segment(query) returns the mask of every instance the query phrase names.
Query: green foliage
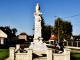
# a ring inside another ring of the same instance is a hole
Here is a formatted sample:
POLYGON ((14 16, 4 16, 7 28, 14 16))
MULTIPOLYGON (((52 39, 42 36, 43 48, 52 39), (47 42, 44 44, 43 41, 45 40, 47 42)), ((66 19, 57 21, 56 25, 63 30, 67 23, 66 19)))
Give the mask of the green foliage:
POLYGON ((17 30, 18 29, 14 28, 12 30, 13 34, 16 34, 17 30))
POLYGON ((80 60, 80 53, 72 53, 70 54, 71 56, 70 55, 71 60, 80 60))
POLYGON ((5 58, 9 56, 9 49, 0 49, 0 60, 4 60, 2 59, 5 58))
MULTIPOLYGON (((59 20, 60 24, 59 22, 60 28, 60 40, 66 39, 66 40, 70 39, 70 37, 72 34, 72 27, 71 22, 65 21, 63 21, 63 20, 59 18, 57 20, 56 18, 54 25, 52 32, 58 37, 58 20, 59 19, 59 20)), ((57 37, 56 41, 58 39, 57 37)))
MULTIPOLYGON (((45 25, 45 22, 42 16, 41 15, 42 21, 41 21, 42 33, 41 31, 43 40, 47 41, 47 39, 48 41, 51 36, 51 32, 52 26, 48 25, 45 25)), ((33 29, 34 31, 34 26, 33 29)))
POLYGON ((51 36, 51 31, 52 27, 49 25, 45 25, 42 29, 42 35, 43 39, 47 41, 47 39, 48 41, 51 36))
POLYGON ((72 57, 76 58, 80 58, 80 54, 71 54, 72 57))

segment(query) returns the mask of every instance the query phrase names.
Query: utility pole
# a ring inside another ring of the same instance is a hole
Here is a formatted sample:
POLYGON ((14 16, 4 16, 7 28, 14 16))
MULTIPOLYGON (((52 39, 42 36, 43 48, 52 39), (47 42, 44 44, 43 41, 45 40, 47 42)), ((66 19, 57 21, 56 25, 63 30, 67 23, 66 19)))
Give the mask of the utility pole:
POLYGON ((59 45, 60 37, 60 21, 59 23, 60 19, 58 16, 58 43, 59 45))

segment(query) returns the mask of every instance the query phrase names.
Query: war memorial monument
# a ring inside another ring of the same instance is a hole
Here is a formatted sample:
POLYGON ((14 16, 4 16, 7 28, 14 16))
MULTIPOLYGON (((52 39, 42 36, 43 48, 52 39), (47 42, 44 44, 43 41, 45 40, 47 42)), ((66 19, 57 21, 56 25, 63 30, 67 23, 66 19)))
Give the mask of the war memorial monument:
POLYGON ((24 48, 23 53, 20 52, 21 48, 20 49, 20 44, 17 44, 15 49, 15 47, 10 47, 9 50, 9 57, 4 60, 70 60, 70 49, 64 48, 64 52, 62 53, 55 53, 53 52, 54 50, 50 48, 46 47, 46 43, 43 43, 42 39, 43 41, 42 35, 41 28, 42 30, 41 23, 42 19, 41 18, 42 13, 40 13, 40 8, 39 4, 37 4, 36 9, 36 13, 34 13, 35 19, 34 18, 35 23, 34 34, 33 42, 31 42, 31 46, 30 44, 29 48, 24 48), (39 55, 41 56, 40 57, 33 59, 33 53, 39 55), (42 57, 41 55, 44 54, 46 54, 46 57, 42 57))
POLYGON ((41 18, 42 13, 40 13, 40 8, 39 4, 37 4, 36 9, 36 13, 34 13, 35 19, 34 18, 35 22, 34 35, 34 42, 31 42, 31 44, 29 48, 33 49, 33 52, 42 52, 40 53, 45 52, 45 54, 47 50, 46 43, 43 43, 42 40, 43 40, 41 30, 42 29, 41 24, 42 19, 41 18))

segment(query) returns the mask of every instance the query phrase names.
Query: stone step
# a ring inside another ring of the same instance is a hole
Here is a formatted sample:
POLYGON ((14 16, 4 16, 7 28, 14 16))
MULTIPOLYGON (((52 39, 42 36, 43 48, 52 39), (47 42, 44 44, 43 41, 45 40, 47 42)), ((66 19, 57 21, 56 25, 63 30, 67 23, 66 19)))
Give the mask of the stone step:
POLYGON ((46 59, 32 59, 35 60, 48 60, 46 59))
POLYGON ((41 56, 43 56, 39 53, 35 53, 36 55, 41 56))
POLYGON ((34 59, 32 60, 47 60, 47 57, 39 57, 34 59))

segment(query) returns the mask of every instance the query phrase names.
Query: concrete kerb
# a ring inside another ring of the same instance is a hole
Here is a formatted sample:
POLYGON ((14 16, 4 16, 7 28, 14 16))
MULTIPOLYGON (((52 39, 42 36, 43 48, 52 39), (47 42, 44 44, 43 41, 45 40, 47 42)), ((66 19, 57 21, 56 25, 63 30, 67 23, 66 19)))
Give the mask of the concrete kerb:
POLYGON ((68 46, 64 46, 67 48, 79 49, 80 49, 80 47, 76 47, 68 46))

